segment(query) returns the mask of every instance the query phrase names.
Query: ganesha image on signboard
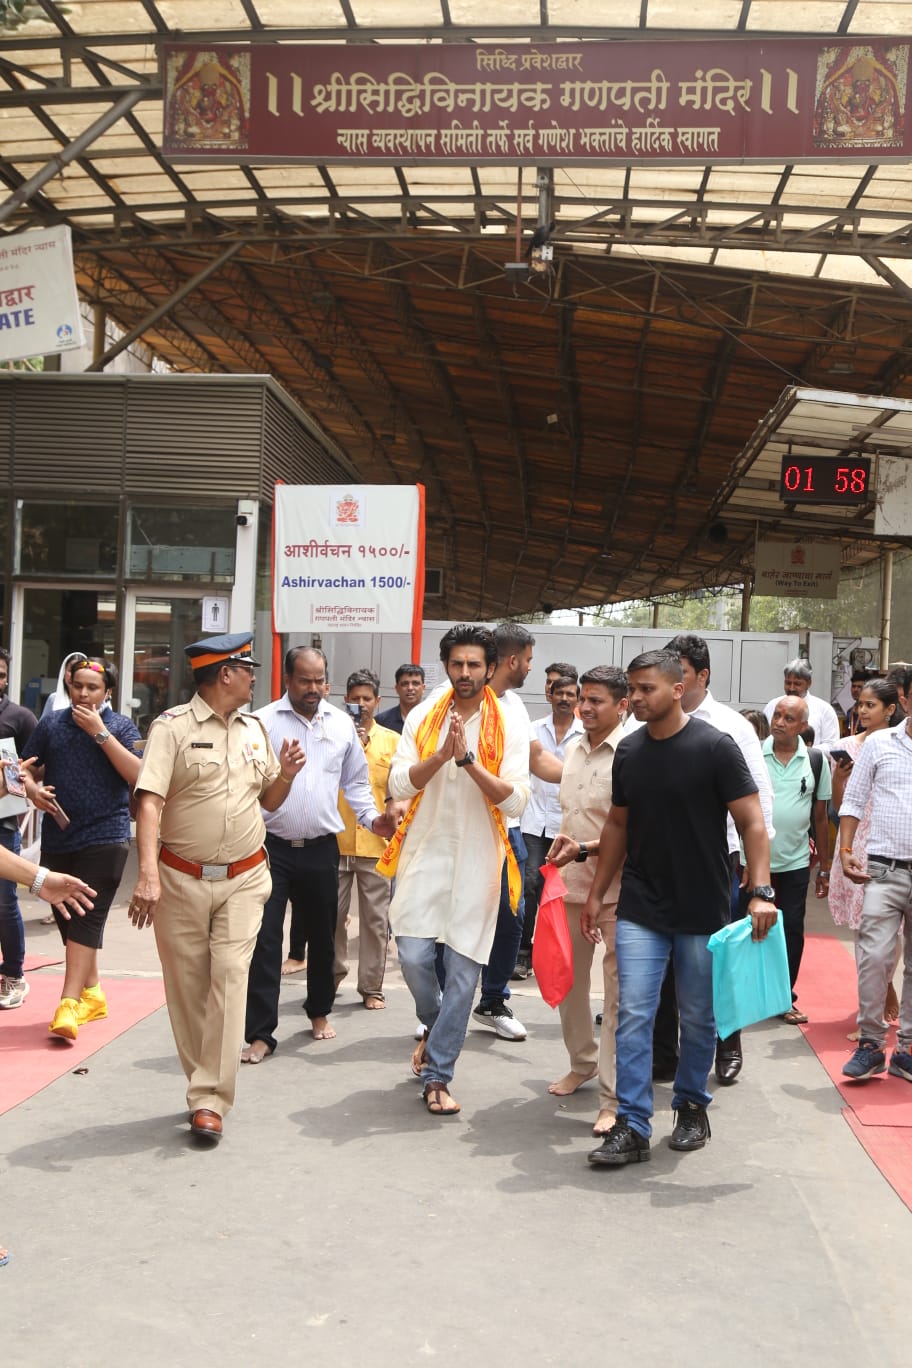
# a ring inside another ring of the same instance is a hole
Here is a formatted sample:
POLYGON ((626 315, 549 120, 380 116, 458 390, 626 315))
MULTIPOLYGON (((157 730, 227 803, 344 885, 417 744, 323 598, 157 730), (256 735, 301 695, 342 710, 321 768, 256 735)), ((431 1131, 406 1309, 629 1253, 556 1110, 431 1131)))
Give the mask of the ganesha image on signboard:
POLYGON ((221 50, 168 53, 166 75, 164 139, 166 152, 200 150, 247 150, 249 137, 250 83, 250 53, 221 50))
POLYGON ((907 45, 849 45, 822 48, 818 58, 813 137, 816 148, 903 148, 909 49, 907 45))

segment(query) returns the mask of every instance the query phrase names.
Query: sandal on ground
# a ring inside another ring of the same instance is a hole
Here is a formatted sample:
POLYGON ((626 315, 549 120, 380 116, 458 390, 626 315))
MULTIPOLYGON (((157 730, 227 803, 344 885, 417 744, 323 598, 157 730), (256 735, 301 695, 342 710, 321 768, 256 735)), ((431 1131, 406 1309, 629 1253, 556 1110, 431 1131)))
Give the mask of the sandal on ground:
POLYGON ((446 1085, 439 1081, 430 1081, 424 1086, 423 1097, 428 1112, 435 1116, 444 1117, 454 1116, 460 1112, 461 1108, 451 1096, 446 1085))
POLYGON ((804 1013, 795 1004, 790 1010, 782 1014, 781 1018, 784 1022, 797 1025, 808 1023, 809 1017, 804 1013))
POLYGON ((411 1055, 411 1071, 415 1077, 421 1077, 423 1065, 426 1053, 426 1044, 429 1032, 425 1027, 421 1040, 411 1055))

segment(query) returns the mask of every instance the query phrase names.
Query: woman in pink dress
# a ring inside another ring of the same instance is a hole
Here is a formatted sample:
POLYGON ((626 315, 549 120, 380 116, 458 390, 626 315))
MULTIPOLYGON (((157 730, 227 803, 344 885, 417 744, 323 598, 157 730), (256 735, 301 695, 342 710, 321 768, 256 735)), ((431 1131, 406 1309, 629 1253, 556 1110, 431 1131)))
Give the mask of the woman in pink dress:
MULTIPOLYGON (((832 777, 832 806, 838 811, 841 805, 847 781, 859 752, 867 737, 892 725, 893 719, 900 711, 897 689, 883 678, 869 680, 861 691, 857 703, 858 715, 864 730, 841 740, 840 746, 851 758, 837 761, 832 777)), ((834 860, 831 867, 828 901, 831 914, 836 924, 848 926, 857 934, 861 919, 864 896, 864 885, 855 884, 846 879, 839 860, 834 860)), ((864 866, 872 803, 870 799, 859 823, 854 843, 864 866)), ((886 1021, 898 1020, 898 1001, 891 981, 888 988, 885 1010, 886 1021)), ((858 1038, 856 1033, 849 1038, 858 1038)))

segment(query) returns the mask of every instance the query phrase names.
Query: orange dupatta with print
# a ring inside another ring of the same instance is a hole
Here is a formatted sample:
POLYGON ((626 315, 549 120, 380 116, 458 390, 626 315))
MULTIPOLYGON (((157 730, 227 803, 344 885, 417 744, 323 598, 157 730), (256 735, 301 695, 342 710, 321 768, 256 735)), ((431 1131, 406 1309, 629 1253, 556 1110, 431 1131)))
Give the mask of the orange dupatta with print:
MULTIPOLYGON (((497 776, 503 759, 505 734, 503 716, 495 695, 489 686, 485 686, 481 706, 481 717, 478 747, 478 761, 491 774, 497 776)), ((442 695, 419 725, 415 736, 420 761, 424 761, 436 752, 442 730, 450 710, 454 692, 450 689, 442 695)), ((424 790, 420 790, 413 799, 402 821, 374 867, 383 876, 392 879, 395 875, 404 838, 420 804, 424 790)), ((522 878, 500 810, 496 804, 486 800, 506 853, 510 908, 515 916, 522 891, 522 878)))

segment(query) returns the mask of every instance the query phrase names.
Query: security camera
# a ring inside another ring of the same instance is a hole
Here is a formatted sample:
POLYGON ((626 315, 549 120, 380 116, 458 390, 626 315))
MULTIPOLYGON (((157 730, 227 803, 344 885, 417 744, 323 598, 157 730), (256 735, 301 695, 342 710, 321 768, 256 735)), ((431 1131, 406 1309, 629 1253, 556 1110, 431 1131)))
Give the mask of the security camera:
POLYGON ((236 525, 239 527, 246 527, 250 525, 252 521, 250 515, 244 513, 236 514, 236 525))

